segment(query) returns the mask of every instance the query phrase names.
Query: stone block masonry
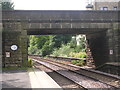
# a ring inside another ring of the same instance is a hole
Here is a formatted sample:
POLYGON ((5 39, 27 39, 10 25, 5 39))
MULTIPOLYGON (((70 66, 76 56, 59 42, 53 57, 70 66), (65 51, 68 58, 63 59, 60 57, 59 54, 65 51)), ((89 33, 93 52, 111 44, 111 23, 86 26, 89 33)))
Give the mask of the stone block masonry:
POLYGON ((3 67, 8 67, 15 66, 19 67, 23 66, 27 66, 27 40, 26 36, 27 38, 27 33, 23 32, 25 33, 21 33, 25 30, 21 30, 22 28, 20 27, 20 23, 18 24, 17 22, 16 26, 14 22, 13 24, 15 25, 12 27, 8 27, 11 26, 7 24, 9 23, 4 23, 4 27, 5 26, 3 30, 3 67), (12 45, 16 45, 17 46, 17 50, 12 50, 11 47, 12 45))
POLYGON ((96 66, 102 65, 103 64, 107 62, 120 62, 120 33, 119 14, 120 16, 119 11, 32 11, 15 10, 11 11, 3 11, 3 41, 3 67, 15 66, 19 67, 23 66, 27 66, 27 58, 28 60, 27 53, 27 35, 40 35, 59 34, 86 34, 88 41, 89 47, 91 51, 92 56, 96 66), (10 46, 15 45, 19 48, 16 50, 12 50, 10 46))

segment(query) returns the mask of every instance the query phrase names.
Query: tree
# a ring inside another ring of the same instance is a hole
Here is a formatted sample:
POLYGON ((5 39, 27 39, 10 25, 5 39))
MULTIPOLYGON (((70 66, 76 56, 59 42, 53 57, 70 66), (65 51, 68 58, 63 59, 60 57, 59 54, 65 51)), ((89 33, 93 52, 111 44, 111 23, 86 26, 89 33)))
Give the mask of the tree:
POLYGON ((54 47, 53 46, 50 42, 51 41, 47 41, 44 45, 41 51, 42 51, 42 56, 50 55, 52 52, 54 47))
MULTIPOLYGON (((29 48, 28 49, 29 54, 41 54, 42 55, 43 54, 45 56, 47 51, 48 52, 49 49, 46 49, 48 47, 48 45, 50 45, 50 35, 33 35, 33 36, 30 36, 30 38, 29 38, 29 48), (46 50, 45 49, 46 49, 46 50)), ((49 47, 51 47, 49 46, 49 47)))
POLYGON ((54 36, 53 37, 53 41, 51 42, 54 42, 54 47, 58 48, 61 47, 62 44, 66 44, 71 41, 71 39, 72 35, 56 35, 54 36))
POLYGON ((14 10, 14 3, 8 2, 1 2, 0 5, 0 9, 5 10, 14 10))

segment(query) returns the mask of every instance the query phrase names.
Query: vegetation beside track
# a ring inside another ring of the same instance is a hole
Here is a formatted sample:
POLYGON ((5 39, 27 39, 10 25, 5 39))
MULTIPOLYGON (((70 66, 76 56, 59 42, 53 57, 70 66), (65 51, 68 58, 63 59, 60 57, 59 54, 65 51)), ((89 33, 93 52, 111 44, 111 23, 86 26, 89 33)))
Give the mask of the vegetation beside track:
POLYGON ((32 59, 30 58, 28 58, 28 67, 32 67, 33 66, 32 59))
POLYGON ((34 54, 44 56, 48 55, 59 56, 70 57, 81 58, 85 58, 86 56, 86 51, 85 53, 86 47, 86 37, 81 35, 82 36, 78 35, 43 35, 37 36, 39 35, 33 35, 35 36, 30 36, 29 39, 29 41, 28 54, 32 54, 32 55, 34 54))
POLYGON ((85 64, 84 60, 72 60, 71 63, 78 66, 84 66, 85 64))

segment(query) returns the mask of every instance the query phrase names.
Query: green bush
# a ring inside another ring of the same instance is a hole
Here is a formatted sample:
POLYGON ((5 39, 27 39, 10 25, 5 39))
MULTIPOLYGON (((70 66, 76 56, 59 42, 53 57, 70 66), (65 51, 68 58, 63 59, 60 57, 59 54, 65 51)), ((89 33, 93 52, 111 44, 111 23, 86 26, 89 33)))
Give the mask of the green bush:
POLYGON ((32 65, 32 59, 30 58, 28 58, 28 67, 32 67, 33 63, 32 65))
POLYGON ((73 50, 72 47, 71 49, 69 45, 62 45, 61 48, 55 49, 54 50, 52 54, 50 55, 57 56, 61 56, 68 57, 69 56, 69 52, 70 54, 73 50))
POLYGON ((49 44, 49 42, 46 42, 41 51, 42 51, 42 56, 50 55, 51 54, 53 49, 52 45, 49 44))
POLYGON ((76 52, 71 52, 71 54, 70 52, 68 56, 70 57, 81 58, 86 58, 86 53, 84 52, 74 53, 76 52))
POLYGON ((72 60, 71 63, 78 66, 82 66, 86 64, 85 63, 84 60, 72 60))
POLYGON ((34 54, 44 56, 49 55, 58 56, 71 57, 80 58, 84 58, 86 57, 85 48, 85 37, 81 36, 81 37, 78 35, 43 35, 37 36, 39 35, 33 35, 35 36, 30 36, 29 39, 29 41, 28 54, 34 54), (76 43, 79 41, 79 43, 79 44, 76 43), (79 38, 79 39, 78 41, 78 36, 79 38))
POLYGON ((77 60, 72 60, 71 62, 72 64, 76 64, 77 62, 77 60))
POLYGON ((50 55, 56 56, 60 56, 69 57, 82 58, 86 58, 86 52, 80 52, 78 53, 74 52, 74 48, 71 48, 69 44, 65 45, 62 45, 61 48, 58 48, 54 49, 53 53, 50 55))

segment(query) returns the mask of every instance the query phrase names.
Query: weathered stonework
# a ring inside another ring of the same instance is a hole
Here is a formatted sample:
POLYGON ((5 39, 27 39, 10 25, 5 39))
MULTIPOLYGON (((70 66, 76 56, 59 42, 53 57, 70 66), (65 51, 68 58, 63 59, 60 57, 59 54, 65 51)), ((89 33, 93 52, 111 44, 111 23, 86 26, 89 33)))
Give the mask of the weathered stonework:
POLYGON ((107 31, 107 36, 108 42, 109 46, 108 44, 109 50, 113 50, 113 54, 110 54, 109 56, 109 60, 112 62, 116 61, 117 63, 118 59, 118 41, 119 43, 118 38, 118 30, 114 30, 113 28, 113 30, 111 29, 107 31))
POLYGON ((94 61, 96 66, 99 66, 107 62, 119 62, 120 60, 120 29, 118 20, 119 12, 115 11, 101 12, 103 11, 65 11, 17 11, 7 11, 3 13, 3 29, 4 27, 3 34, 3 65, 4 67, 11 66, 27 66, 27 35, 40 35, 59 34, 86 34, 88 42, 94 61), (15 45, 14 44, 18 46, 18 50, 14 51, 10 49, 11 45, 15 45), (10 52, 10 57, 6 57, 6 52, 10 52))
POLYGON ((92 54, 90 47, 88 43, 88 41, 87 39, 86 46, 86 55, 87 53, 86 61, 86 65, 91 67, 95 67, 95 64, 92 54))
POLYGON ((92 53, 93 58, 96 66, 98 66, 102 64, 107 62, 108 60, 109 62, 108 57, 108 51, 106 39, 106 32, 105 34, 106 31, 102 32, 92 34, 88 34, 87 37, 88 42, 90 49, 92 53))
POLYGON ((27 33, 23 32, 23 31, 21 27, 21 23, 16 23, 17 25, 14 24, 11 28, 12 23, 10 26, 8 23, 4 23, 3 38, 3 67, 16 66, 20 66, 18 67, 22 66, 26 66, 27 58, 27 45, 26 41, 27 43, 26 36, 27 38, 27 33), (11 50, 11 46, 13 45, 17 45, 18 47, 19 48, 15 51, 11 50), (6 52, 9 52, 10 53, 10 57, 6 57, 6 52))

